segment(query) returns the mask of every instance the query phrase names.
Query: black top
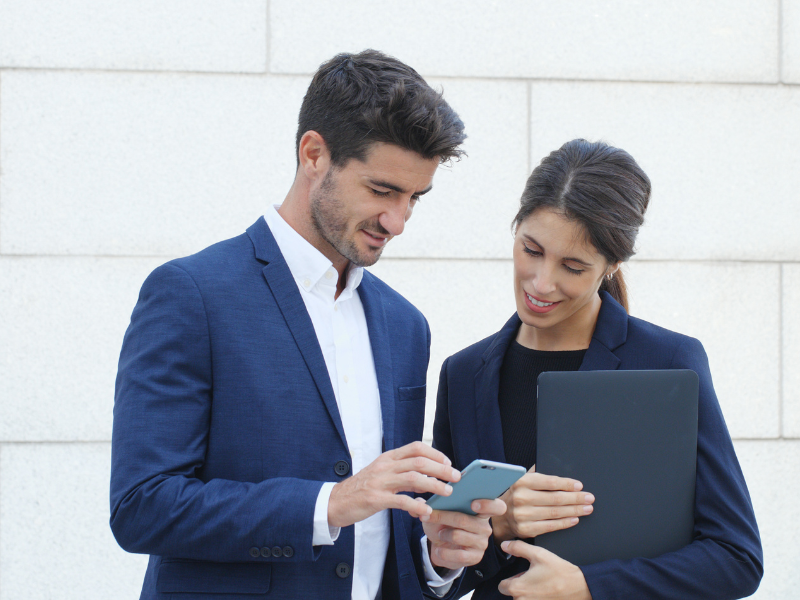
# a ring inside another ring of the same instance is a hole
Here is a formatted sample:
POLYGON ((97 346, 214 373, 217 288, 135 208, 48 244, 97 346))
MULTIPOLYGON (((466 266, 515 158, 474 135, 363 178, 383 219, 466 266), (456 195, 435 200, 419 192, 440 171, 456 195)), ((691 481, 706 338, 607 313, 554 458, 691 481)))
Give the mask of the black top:
POLYGON ((513 339, 508 347, 500 370, 499 393, 498 397, 506 462, 530 469, 536 463, 536 433, 537 379, 542 372, 551 371, 575 371, 579 369, 583 360, 586 350, 564 351, 544 351, 527 348, 513 339))

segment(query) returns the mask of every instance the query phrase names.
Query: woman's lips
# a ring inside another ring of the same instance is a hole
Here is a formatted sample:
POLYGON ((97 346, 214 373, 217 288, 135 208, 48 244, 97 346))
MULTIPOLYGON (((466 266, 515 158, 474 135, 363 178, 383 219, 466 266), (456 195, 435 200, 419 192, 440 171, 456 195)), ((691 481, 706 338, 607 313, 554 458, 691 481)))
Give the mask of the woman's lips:
POLYGON ((529 294, 524 291, 525 300, 527 307, 532 311, 538 313, 546 313, 551 311, 557 307, 561 302, 547 302, 529 294))

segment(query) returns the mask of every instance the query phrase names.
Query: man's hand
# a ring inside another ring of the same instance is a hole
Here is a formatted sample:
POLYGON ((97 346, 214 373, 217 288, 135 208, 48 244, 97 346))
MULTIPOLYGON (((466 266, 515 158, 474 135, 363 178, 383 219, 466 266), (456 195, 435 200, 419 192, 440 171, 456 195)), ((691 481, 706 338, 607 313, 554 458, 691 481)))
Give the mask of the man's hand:
POLYGON ((452 487, 444 482, 457 482, 461 476, 459 471, 452 468, 450 460, 442 453, 421 442, 415 442, 384 453, 359 472, 334 486, 331 493, 328 506, 328 524, 334 527, 345 527, 365 519, 382 510, 394 508, 404 510, 414 517, 430 515, 432 508, 400 492, 431 493, 446 496, 452 494, 452 487))
POLYGON ((435 510, 428 516, 419 517, 428 538, 430 558, 432 565, 449 569, 456 569, 477 564, 483 558, 492 530, 489 519, 503 514, 506 509, 505 503, 499 499, 493 500, 474 500, 471 506, 472 510, 479 514, 473 516, 457 512, 435 510))
POLYGON ((529 472, 517 481, 501 498, 508 506, 507 512, 501 517, 492 520, 495 543, 499 544, 504 541, 516 538, 524 539, 532 538, 545 533, 571 527, 577 524, 580 517, 585 517, 593 512, 594 495, 582 492, 582 483, 573 479, 545 475, 535 472, 535 464, 529 472))
POLYGON ((530 561, 529 571, 499 582, 498 589, 501 593, 519 600, 593 600, 582 572, 578 567, 542 548, 519 541, 503 542, 501 549, 513 555, 530 561))

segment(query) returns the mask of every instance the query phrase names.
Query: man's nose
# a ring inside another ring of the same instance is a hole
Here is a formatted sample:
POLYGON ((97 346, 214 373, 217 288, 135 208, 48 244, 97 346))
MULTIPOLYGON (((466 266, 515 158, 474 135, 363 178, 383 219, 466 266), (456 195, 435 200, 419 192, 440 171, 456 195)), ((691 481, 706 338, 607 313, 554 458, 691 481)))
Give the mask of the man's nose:
POLYGON ((380 216, 379 219, 380 224, 393 236, 401 235, 404 230, 405 223, 411 214, 411 210, 410 201, 406 199, 402 199, 387 208, 380 216))

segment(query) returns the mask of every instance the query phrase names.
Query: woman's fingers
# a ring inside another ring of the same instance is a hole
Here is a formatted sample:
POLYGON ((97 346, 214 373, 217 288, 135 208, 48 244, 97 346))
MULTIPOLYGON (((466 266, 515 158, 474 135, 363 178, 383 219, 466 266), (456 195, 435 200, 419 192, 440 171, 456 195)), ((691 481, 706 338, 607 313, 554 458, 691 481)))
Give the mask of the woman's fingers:
POLYGON ((519 487, 525 487, 532 490, 553 491, 578 492, 583 489, 583 484, 579 481, 569 478, 565 478, 537 473, 530 471, 517 481, 515 485, 519 487))
POLYGON ((528 521, 518 522, 517 527, 517 532, 520 537, 527 538, 533 538, 543 534, 565 529, 575 526, 579 523, 579 518, 575 517, 543 520, 535 521, 528 521))

